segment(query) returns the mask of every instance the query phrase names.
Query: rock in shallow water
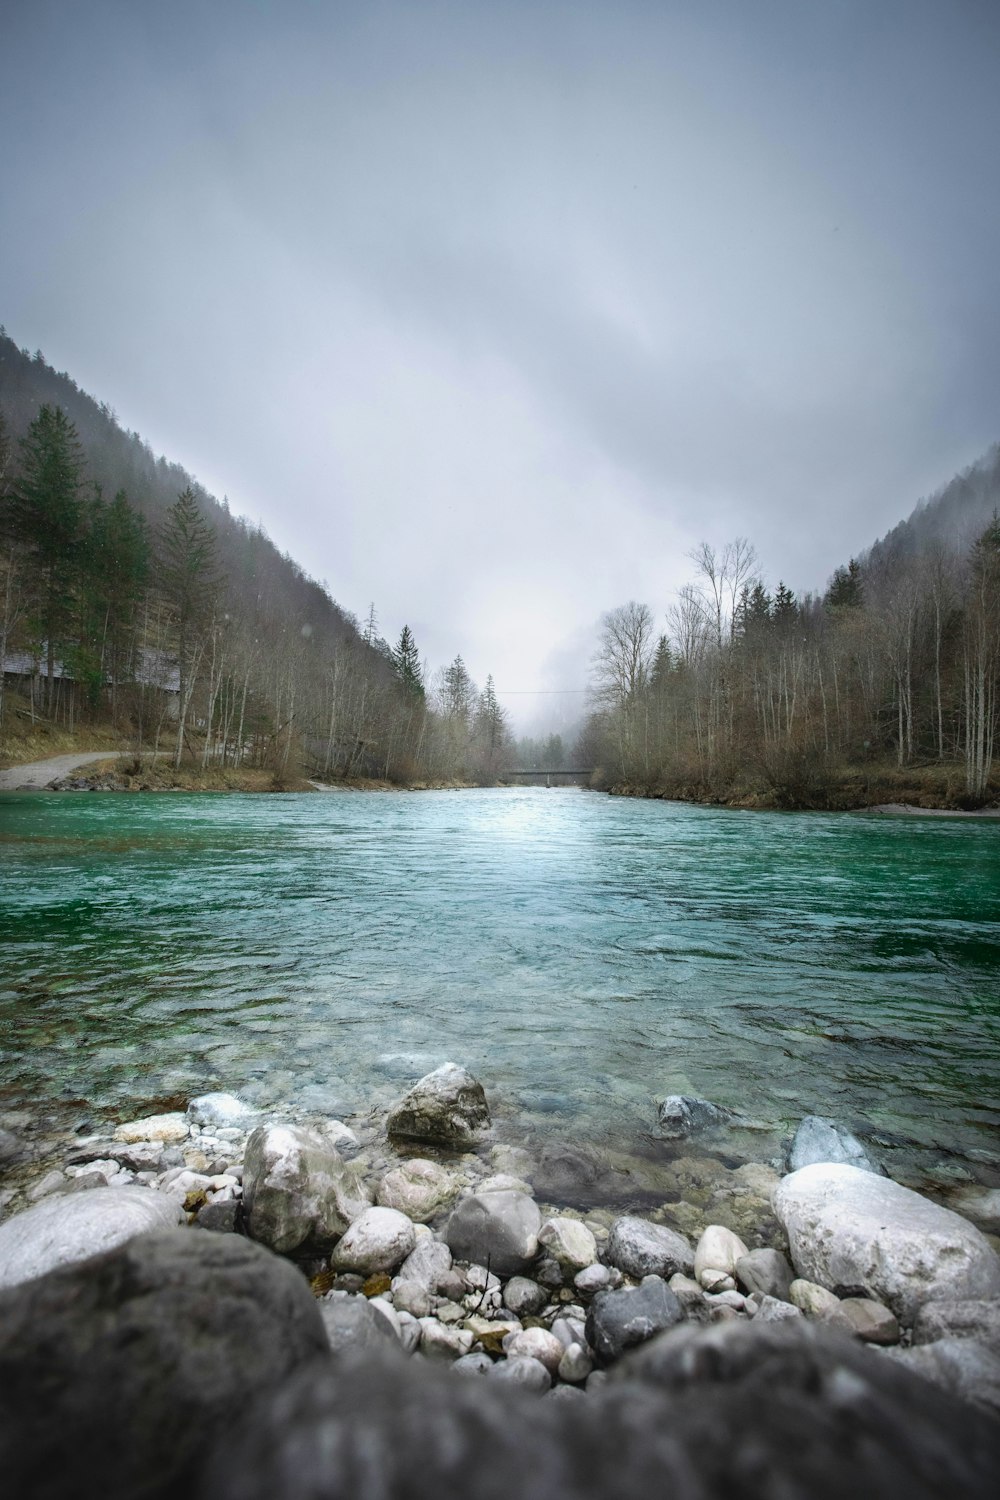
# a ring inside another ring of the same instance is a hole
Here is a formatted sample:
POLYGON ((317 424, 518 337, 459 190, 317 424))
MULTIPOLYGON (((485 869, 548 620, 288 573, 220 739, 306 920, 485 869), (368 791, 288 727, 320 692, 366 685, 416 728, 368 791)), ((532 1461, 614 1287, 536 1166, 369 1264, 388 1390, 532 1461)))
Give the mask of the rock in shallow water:
POLYGON ((911 1324, 919 1308, 928 1301, 1000 1297, 1000 1260, 983 1236, 964 1219, 890 1180, 849 1165, 815 1164, 783 1178, 775 1197, 776 1211, 788 1234, 791 1256, 797 1274, 830 1289, 859 1287, 887 1303, 905 1325, 911 1324))
POLYGON ((702 1098, 682 1095, 670 1095, 658 1105, 657 1119, 661 1134, 668 1139, 682 1139, 700 1130, 724 1124, 731 1116, 729 1111, 702 1098))
POLYGON ((490 1124, 490 1115, 482 1085, 465 1069, 453 1063, 446 1063, 420 1079, 408 1093, 391 1111, 387 1120, 387 1129, 390 1136, 461 1147, 472 1145, 490 1124))
POLYGON ((883 1172, 882 1167, 874 1161, 858 1138, 851 1132, 834 1120, 818 1116, 806 1116, 798 1127, 789 1151, 788 1170, 793 1172, 810 1165, 821 1163, 836 1163, 850 1165, 877 1175, 883 1172))
POLYGON ((186 1117, 188 1123, 204 1126, 223 1127, 236 1127, 247 1126, 257 1113, 252 1107, 232 1094, 220 1091, 199 1096, 188 1103, 186 1117))
POLYGON ((72 1264, 106 1252, 138 1235, 154 1230, 171 1228, 185 1222, 184 1212, 174 1200, 146 1188, 133 1187, 99 1188, 77 1194, 63 1194, 45 1200, 0 1224, 0 1287, 11 1287, 44 1275, 58 1267, 72 1264))

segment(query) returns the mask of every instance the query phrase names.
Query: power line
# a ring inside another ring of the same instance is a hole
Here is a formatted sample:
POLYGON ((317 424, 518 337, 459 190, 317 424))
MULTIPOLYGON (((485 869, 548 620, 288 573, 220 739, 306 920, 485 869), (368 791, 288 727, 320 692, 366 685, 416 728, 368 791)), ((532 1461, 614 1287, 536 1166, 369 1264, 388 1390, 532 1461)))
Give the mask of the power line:
POLYGON ((507 690, 496 687, 495 692, 508 696, 517 695, 557 695, 587 693, 591 689, 585 688, 554 690, 507 690))

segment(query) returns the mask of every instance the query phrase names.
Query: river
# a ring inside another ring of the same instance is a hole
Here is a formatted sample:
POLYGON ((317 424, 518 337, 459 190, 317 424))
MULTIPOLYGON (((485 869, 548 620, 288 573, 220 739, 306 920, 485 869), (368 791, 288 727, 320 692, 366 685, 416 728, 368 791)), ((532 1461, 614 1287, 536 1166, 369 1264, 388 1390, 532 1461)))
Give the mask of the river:
POLYGON ((0 798, 0 1108, 47 1109, 54 1119, 126 1117, 168 1101, 223 1086, 263 1107, 354 1116, 383 1111, 412 1080, 447 1058, 465 1064, 483 1080, 501 1133, 508 1139, 580 1141, 655 1152, 655 1099, 671 1092, 697 1093, 739 1113, 722 1146, 733 1158, 774 1160, 803 1113, 833 1114, 874 1142, 893 1175, 916 1184, 991 1174, 1000 1163, 1000 829, 988 822, 856 814, 767 814, 618 799, 574 789, 320 795, 9 795, 0 798))

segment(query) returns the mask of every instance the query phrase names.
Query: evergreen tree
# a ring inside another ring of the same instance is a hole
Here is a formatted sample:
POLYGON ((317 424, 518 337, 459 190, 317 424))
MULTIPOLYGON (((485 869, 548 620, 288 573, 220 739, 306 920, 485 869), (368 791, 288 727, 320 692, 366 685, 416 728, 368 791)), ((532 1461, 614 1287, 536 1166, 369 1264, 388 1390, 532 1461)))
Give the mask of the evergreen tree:
POLYGON ((38 633, 45 642, 47 658, 47 700, 50 712, 54 708, 55 654, 57 645, 64 645, 73 616, 75 587, 78 579, 78 550, 82 520, 81 490, 83 466, 82 450, 75 428, 60 408, 43 405, 21 442, 21 471, 13 487, 9 516, 10 530, 19 548, 30 561, 38 633))
POLYGON ((168 512, 159 534, 161 554, 160 587, 173 621, 179 676, 179 716, 175 766, 180 766, 187 714, 197 677, 197 672, 204 645, 204 632, 212 614, 214 599, 220 583, 216 561, 216 540, 214 530, 204 519, 192 490, 187 486, 168 512))
POLYGON ((862 573, 858 560, 851 558, 846 568, 842 566, 837 568, 832 576, 824 601, 829 608, 848 607, 857 608, 863 603, 862 573))
POLYGON ((666 686, 674 664, 668 638, 665 634, 661 634, 658 639, 654 653, 650 673, 650 686, 654 692, 662 692, 666 686))
POLYGON ((780 580, 775 594, 772 611, 772 618, 776 627, 782 631, 793 626, 798 617, 798 606, 794 593, 780 580))
POLYGON ((408 625, 403 625, 398 642, 392 653, 392 661, 406 694, 424 699, 423 674, 417 646, 408 625))
POLYGON ((91 508, 87 538, 85 591, 88 597, 92 627, 93 653, 97 660, 101 680, 110 679, 113 714, 117 710, 118 684, 134 674, 135 663, 132 659, 132 646, 137 616, 149 582, 150 552, 148 532, 144 520, 130 505, 124 491, 119 490, 109 506, 98 493, 91 508))
POLYGON ((510 753, 510 740, 506 712, 497 699, 493 678, 489 675, 477 702, 473 731, 480 771, 484 779, 493 781, 501 763, 510 753))

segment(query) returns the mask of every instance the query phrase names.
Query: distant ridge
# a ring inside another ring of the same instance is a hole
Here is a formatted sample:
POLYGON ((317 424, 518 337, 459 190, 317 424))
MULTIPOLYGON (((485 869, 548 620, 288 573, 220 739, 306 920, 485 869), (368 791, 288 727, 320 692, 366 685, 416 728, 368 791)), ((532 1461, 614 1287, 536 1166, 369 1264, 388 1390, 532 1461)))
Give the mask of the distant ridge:
POLYGON ((947 551, 965 555, 987 527, 995 511, 1000 509, 1000 445, 998 441, 981 457, 929 497, 918 502, 911 514, 874 543, 859 560, 876 568, 906 562, 940 546, 947 551))
POLYGON ((237 591, 253 592, 257 609, 274 617, 305 622, 333 642, 346 636, 360 639, 356 621, 333 600, 325 586, 312 579, 294 559, 278 550, 262 528, 234 514, 178 463, 156 456, 141 435, 121 427, 112 408, 82 391, 69 375, 55 370, 38 350, 34 355, 21 348, 0 327, 0 404, 14 448, 44 403, 61 407, 76 428, 86 456, 88 480, 98 483, 109 501, 120 488, 155 529, 183 489, 190 487, 208 521, 216 529, 220 559, 237 591))

